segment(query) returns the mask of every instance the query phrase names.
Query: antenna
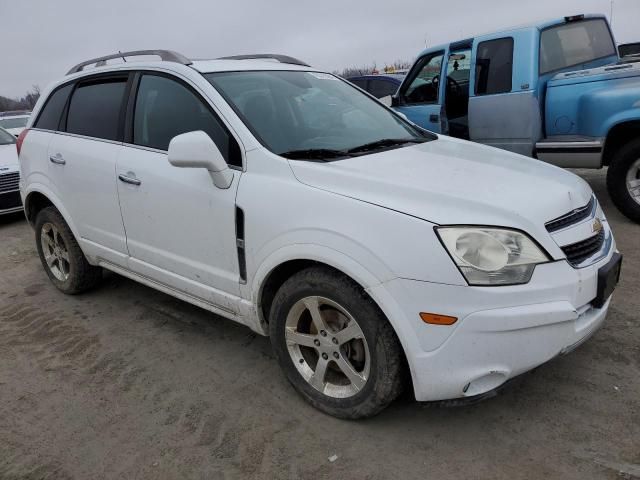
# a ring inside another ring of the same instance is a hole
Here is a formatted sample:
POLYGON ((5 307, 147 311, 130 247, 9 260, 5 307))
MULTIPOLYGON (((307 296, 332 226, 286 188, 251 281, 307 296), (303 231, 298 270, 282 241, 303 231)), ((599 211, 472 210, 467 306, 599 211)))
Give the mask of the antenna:
POLYGON ((123 56, 121 51, 119 49, 118 53, 121 55, 121 59, 122 58, 124 63, 126 63, 127 62, 125 57, 123 56))
POLYGON ((614 4, 614 0, 610 0, 610 16, 609 23, 610 21, 610 26, 613 27, 613 20, 614 4))

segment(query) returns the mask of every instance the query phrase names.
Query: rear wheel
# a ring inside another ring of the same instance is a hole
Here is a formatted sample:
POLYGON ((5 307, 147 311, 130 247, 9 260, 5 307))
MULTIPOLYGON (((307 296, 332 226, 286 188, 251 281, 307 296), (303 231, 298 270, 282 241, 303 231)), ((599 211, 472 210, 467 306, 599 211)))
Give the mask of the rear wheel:
POLYGON ((607 175, 607 185, 609 193, 614 203, 623 214, 635 222, 640 223, 640 139, 629 142, 620 148, 613 157, 607 175))
POLYGON ((270 337, 276 356, 288 379, 300 394, 315 407, 336 417, 354 419, 375 415, 400 394, 404 383, 401 347, 393 329, 379 309, 366 294, 360 286, 348 278, 327 268, 312 267, 296 274, 284 283, 277 293, 272 306, 270 318, 270 337))
POLYGON ((68 294, 78 294, 91 288, 97 284, 101 278, 102 272, 101 268, 90 265, 84 255, 70 229, 61 214, 53 207, 47 207, 39 212, 36 218, 35 229, 37 249, 43 266, 52 283, 61 291, 68 294))

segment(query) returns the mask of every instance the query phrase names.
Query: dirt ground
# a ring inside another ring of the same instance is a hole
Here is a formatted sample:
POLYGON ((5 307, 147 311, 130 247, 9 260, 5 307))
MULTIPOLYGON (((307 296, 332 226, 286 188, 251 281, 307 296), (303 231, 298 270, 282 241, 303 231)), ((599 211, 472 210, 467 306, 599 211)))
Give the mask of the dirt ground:
POLYGON ((50 284, 37 257, 32 230, 21 215, 0 219, 0 470, 0 479, 200 478, 205 479, 263 478, 402 479, 418 478, 581 479, 640 479, 640 227, 623 218, 608 201, 603 172, 582 173, 595 189, 614 228, 618 246, 625 256, 622 278, 605 326, 582 347, 537 369, 497 397, 473 406, 455 408, 416 403, 408 394, 376 418, 357 422, 340 421, 322 414, 306 404, 288 384, 276 364, 268 340, 226 320, 121 277, 109 273, 99 289, 77 297, 64 296, 50 284))

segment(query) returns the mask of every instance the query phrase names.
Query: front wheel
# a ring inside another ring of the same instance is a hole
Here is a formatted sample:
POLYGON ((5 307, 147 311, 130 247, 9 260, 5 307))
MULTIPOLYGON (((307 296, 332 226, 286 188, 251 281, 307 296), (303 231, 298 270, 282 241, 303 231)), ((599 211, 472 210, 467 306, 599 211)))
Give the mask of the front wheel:
POLYGON ((640 223, 640 139, 629 142, 620 148, 613 157, 607 175, 607 186, 610 196, 614 203, 623 214, 635 222, 640 223))
POLYGON ((288 379, 297 391, 313 406, 336 417, 353 419, 372 416, 379 412, 400 394, 404 385, 401 346, 394 331, 382 313, 359 285, 335 271, 321 267, 312 267, 299 272, 286 281, 276 294, 270 313, 270 337, 276 356, 288 379))

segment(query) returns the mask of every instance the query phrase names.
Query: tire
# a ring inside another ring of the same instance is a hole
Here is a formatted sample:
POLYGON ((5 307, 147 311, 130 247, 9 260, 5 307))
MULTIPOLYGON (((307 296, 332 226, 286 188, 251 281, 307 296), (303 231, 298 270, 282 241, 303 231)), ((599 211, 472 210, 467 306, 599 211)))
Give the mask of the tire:
POLYGON ((640 189, 640 139, 636 139, 620 147, 613 157, 610 164, 607 175, 607 186, 609 194, 617 208, 627 217, 636 223, 640 223, 640 193, 634 198, 629 189, 628 180, 637 181, 640 189))
POLYGON ((401 394, 405 383, 405 366, 401 345, 393 329, 381 311, 359 285, 344 275, 325 267, 310 267, 295 274, 283 284, 276 294, 270 312, 270 339, 278 361, 290 383, 314 407, 335 417, 347 419, 365 418, 377 414, 401 394), (327 366, 324 375, 317 374, 321 363, 327 366), (313 316, 312 311, 318 312, 319 319, 313 316))
POLYGON ((62 292, 72 295, 81 293, 92 288, 100 281, 102 274, 102 269, 89 264, 81 249, 67 224, 62 216, 55 207, 46 207, 37 214, 35 225, 35 233, 37 249, 43 266, 51 282, 62 292))

